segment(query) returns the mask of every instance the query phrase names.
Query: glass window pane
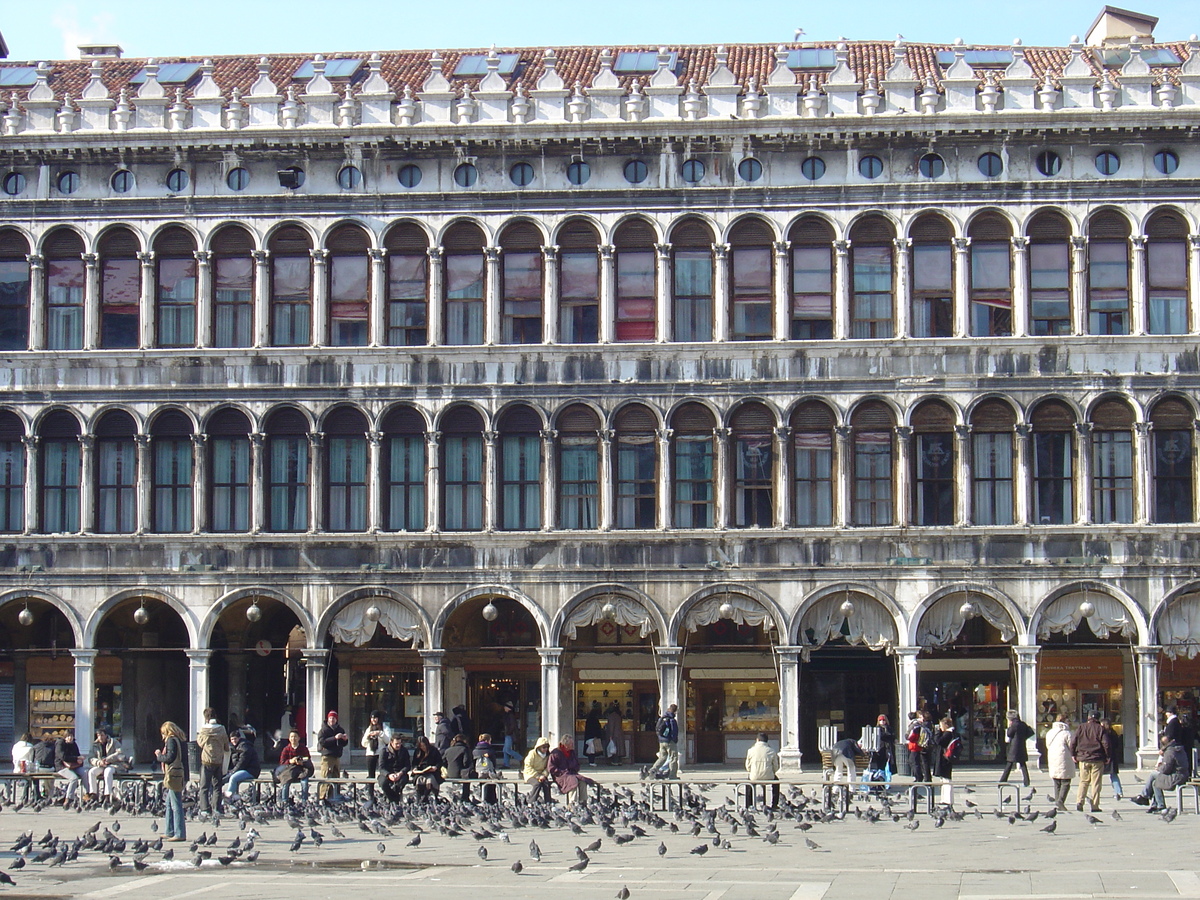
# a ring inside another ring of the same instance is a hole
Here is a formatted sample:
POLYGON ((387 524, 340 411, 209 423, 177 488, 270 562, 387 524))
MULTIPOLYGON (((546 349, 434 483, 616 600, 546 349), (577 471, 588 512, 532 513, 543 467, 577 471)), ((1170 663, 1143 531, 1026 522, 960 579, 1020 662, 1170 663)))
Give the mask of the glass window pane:
POLYGON ((952 253, 949 245, 917 244, 913 246, 913 290, 927 290, 950 291, 953 285, 952 266, 952 253))

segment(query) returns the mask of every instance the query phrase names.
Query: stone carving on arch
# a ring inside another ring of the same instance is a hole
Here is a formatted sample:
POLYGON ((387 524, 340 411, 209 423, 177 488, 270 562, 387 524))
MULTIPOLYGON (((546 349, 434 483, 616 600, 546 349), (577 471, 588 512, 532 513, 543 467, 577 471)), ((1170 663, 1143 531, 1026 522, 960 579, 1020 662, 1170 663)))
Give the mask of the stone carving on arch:
POLYGON ((913 612, 910 645, 929 648, 946 647, 959 636, 967 621, 961 610, 963 602, 968 598, 975 609, 974 615, 981 617, 998 630, 1004 643, 1011 644, 1024 630, 1024 619, 1010 599, 982 585, 967 583, 946 586, 933 593, 913 612))
POLYGON ((1148 644, 1149 634, 1147 621, 1142 611, 1133 599, 1117 591, 1109 584, 1087 581, 1067 585, 1055 590, 1039 604, 1030 618, 1030 633, 1037 640, 1043 640, 1053 633, 1072 634, 1084 618, 1079 608, 1084 598, 1093 605, 1095 612, 1089 621, 1089 627, 1098 636, 1115 634, 1127 640, 1134 640, 1143 645, 1148 644))
POLYGON ((624 585, 614 584, 604 584, 590 587, 581 592, 564 607, 555 618, 551 634, 557 646, 561 646, 564 638, 574 639, 578 628, 593 625, 604 620, 603 608, 606 603, 611 603, 615 610, 615 621, 617 625, 638 627, 641 639, 657 632, 661 642, 666 636, 666 623, 662 612, 650 598, 641 592, 624 585))
POLYGON ((35 599, 48 603, 63 615, 71 628, 76 648, 85 648, 89 646, 83 643, 86 631, 84 623, 73 608, 58 595, 40 589, 24 588, 16 588, 0 593, 0 608, 11 602, 18 602, 35 599))
POLYGON ((907 632, 903 618, 893 601, 869 587, 849 583, 824 589, 806 601, 797 615, 794 632, 796 644, 801 647, 802 660, 808 661, 812 652, 819 649, 831 640, 843 638, 849 643, 864 646, 872 650, 884 650, 891 653, 899 641, 899 635, 907 632), (855 607, 848 617, 841 608, 848 599, 855 607), (807 636, 810 629, 813 637, 807 636))
POLYGON ((367 644, 381 626, 388 635, 398 640, 413 642, 413 647, 429 645, 430 624, 426 615, 410 597, 394 589, 383 587, 363 587, 351 591, 337 598, 320 618, 317 642, 322 644, 327 633, 334 641, 358 647, 367 644), (381 612, 377 621, 373 621, 365 614, 373 605, 381 612))
POLYGON ((1151 621, 1151 633, 1153 642, 1161 646, 1163 654, 1171 659, 1193 659, 1200 654, 1200 584, 1193 583, 1181 587, 1168 596, 1155 611, 1151 621))
POLYGON ((133 599, 149 599, 161 602, 179 615, 187 632, 191 648, 199 648, 198 635, 199 627, 192 610, 176 597, 161 590, 148 588, 129 588, 118 592, 105 600, 91 615, 87 621, 84 631, 85 647, 89 648, 94 647, 97 634, 100 626, 108 614, 121 603, 133 599))
POLYGON ((268 598, 278 601, 290 610, 297 618, 306 636, 306 646, 314 648, 313 625, 311 616, 305 608, 289 594, 273 588, 263 587, 248 587, 238 589, 219 598, 206 613, 200 627, 201 648, 207 648, 211 642, 212 636, 220 617, 226 609, 241 600, 254 597, 268 598))
POLYGON ((682 603, 673 616, 667 633, 673 641, 682 629, 693 633, 704 626, 713 624, 721 619, 720 607, 727 602, 731 605, 733 614, 730 619, 736 625, 765 626, 768 631, 774 629, 777 635, 783 635, 786 620, 775 601, 760 590, 749 585, 737 583, 706 586, 698 591, 682 603))
POLYGON ((518 603, 527 610, 535 621, 543 647, 550 647, 551 623, 549 618, 541 607, 524 593, 509 586, 494 584, 484 584, 465 590, 454 597, 441 609, 433 626, 430 647, 444 650, 443 644, 446 624, 453 612, 464 603, 474 599, 485 597, 505 597, 518 603))

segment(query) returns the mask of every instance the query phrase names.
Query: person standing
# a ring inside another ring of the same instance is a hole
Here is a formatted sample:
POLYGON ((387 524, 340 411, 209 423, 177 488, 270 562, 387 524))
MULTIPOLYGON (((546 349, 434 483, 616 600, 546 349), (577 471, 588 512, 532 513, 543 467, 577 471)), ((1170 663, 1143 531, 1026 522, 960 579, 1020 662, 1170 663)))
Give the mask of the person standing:
POLYGON ((678 750, 679 728, 677 718, 677 704, 670 704, 656 723, 656 732, 659 743, 659 751, 649 770, 649 774, 661 777, 678 778, 679 772, 679 761, 678 750))
MULTIPOLYGON (((1111 751, 1111 755, 1107 767, 1111 785, 1114 793, 1114 799, 1118 801, 1122 799, 1123 789, 1119 774, 1119 766, 1123 761, 1123 744, 1121 738, 1113 731, 1111 720, 1106 717, 1100 720, 1100 724, 1108 738, 1111 751)), ((1186 723, 1185 721, 1184 742, 1185 755, 1191 760, 1191 753, 1187 751, 1186 740, 1186 723)))
POLYGON ((880 714, 877 719, 878 734, 874 750, 870 753, 869 766, 872 770, 884 773, 884 782, 890 782, 892 775, 896 773, 895 750, 896 735, 891 729, 887 715, 880 714))
POLYGON ((384 747, 379 756, 378 783, 384 796, 393 803, 401 803, 404 786, 408 783, 409 773, 412 764, 408 750, 404 748, 402 738, 393 734, 390 739, 388 745, 384 747))
POLYGON ((472 746, 475 742, 475 732, 473 722, 468 714, 466 707, 460 704, 452 709, 453 714, 450 723, 452 735, 462 735, 467 746, 472 746))
POLYGON ((513 702, 508 700, 504 705, 504 711, 502 719, 503 741, 501 767, 506 769, 510 763, 510 757, 518 763, 522 763, 522 758, 517 748, 520 726, 513 702))
POLYGON ((1082 812, 1085 798, 1089 801, 1092 812, 1101 811, 1100 804, 1101 775, 1105 766, 1111 759, 1112 755, 1110 742, 1099 722, 1097 713, 1094 709, 1088 712, 1087 719, 1074 734, 1071 740, 1071 749, 1072 757, 1079 769, 1080 781, 1077 797, 1076 810, 1082 812))
POLYGON ((434 713, 435 728, 432 742, 439 752, 439 754, 443 754, 449 747, 454 734, 452 727, 444 712, 438 711, 434 713))
POLYGON ((230 743, 227 731, 216 718, 214 710, 207 707, 203 712, 205 723, 198 731, 196 740, 200 750, 201 774, 199 796, 199 808, 202 813, 212 810, 220 814, 222 793, 220 787, 224 772, 225 759, 230 743))
POLYGON ((186 749, 186 736, 180 727, 172 721, 165 721, 159 730, 164 742, 163 749, 155 751, 156 759, 161 763, 163 774, 163 788, 165 796, 165 823, 164 836, 167 841, 179 842, 186 840, 186 828, 182 800, 182 790, 188 779, 188 765, 186 749))
POLYGON ((599 701, 593 700, 585 721, 584 740, 584 747, 590 768, 596 766, 596 757, 603 754, 604 732, 604 727, 601 721, 602 707, 599 701))
POLYGON ((371 711, 369 723, 360 742, 365 751, 368 779, 375 779, 380 758, 392 739, 392 731, 390 727, 383 723, 381 711, 371 711))
POLYGON ((938 731, 934 736, 933 744, 934 748, 934 761, 933 774, 943 779, 943 782, 951 782, 953 767, 958 758, 958 752, 961 747, 961 740, 955 729, 953 717, 947 716, 941 720, 938 731))
POLYGON ((607 717, 605 725, 605 748, 607 759, 610 765, 618 765, 625 754, 625 742, 623 730, 622 715, 620 705, 614 700, 606 711, 607 717))
POLYGON ((1030 778, 1028 770, 1028 754, 1027 739, 1034 733, 1031 727, 1021 719, 1017 711, 1009 710, 1006 715, 1008 726, 1006 732, 1006 765, 999 780, 1000 784, 1006 782, 1014 766, 1019 766, 1023 777, 1023 785, 1027 788, 1030 784, 1030 778))
POLYGON ((1058 810, 1066 812, 1066 802, 1069 795, 1071 782, 1076 770, 1070 747, 1071 735, 1065 715, 1060 713, 1046 734, 1047 760, 1048 771, 1054 786, 1054 801, 1058 810))
POLYGON ((334 799, 341 801, 340 791, 335 790, 331 792, 331 785, 327 783, 327 779, 341 777, 340 761, 349 738, 347 734, 340 724, 337 710, 330 710, 327 714, 326 721, 318 733, 318 748, 321 765, 319 774, 322 781, 318 789, 318 800, 334 799))
POLYGON ((106 731, 102 730, 96 732, 90 755, 90 767, 87 773, 87 791, 92 798, 100 794, 100 781, 103 777, 105 796, 111 797, 113 792, 113 784, 119 758, 121 754, 120 749, 106 731))
POLYGON ((921 712, 916 712, 910 722, 910 728, 906 745, 909 755, 910 770, 914 783, 931 782, 932 778, 932 772, 929 765, 928 748, 932 742, 932 734, 921 712))

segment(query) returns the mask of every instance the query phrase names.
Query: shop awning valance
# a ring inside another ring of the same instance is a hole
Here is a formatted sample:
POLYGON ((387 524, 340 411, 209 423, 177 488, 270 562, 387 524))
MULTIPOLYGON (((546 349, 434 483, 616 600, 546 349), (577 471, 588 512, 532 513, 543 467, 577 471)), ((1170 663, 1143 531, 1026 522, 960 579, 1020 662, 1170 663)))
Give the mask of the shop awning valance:
POLYGON ((768 631, 774 623, 768 609, 751 598, 735 594, 718 594, 699 602, 689 610, 684 620, 684 626, 688 632, 696 632, 700 627, 713 624, 721 619, 720 607, 727 602, 731 605, 733 613, 730 620, 738 625, 762 626, 765 624, 768 631))
MULTIPOLYGON (((917 644, 923 647, 943 647, 950 644, 959 636, 967 621, 960 610, 966 595, 956 593, 944 597, 933 604, 923 615, 917 633, 917 644)), ((1009 643, 1016 637, 1016 628, 1008 612, 994 599, 976 594, 969 594, 970 601, 978 615, 999 631, 1004 643, 1009 643)))
POLYGON ((1189 594, 1172 602, 1162 614, 1159 621, 1157 631, 1157 642, 1163 646, 1163 652, 1168 658, 1175 659, 1182 657, 1191 660, 1200 654, 1200 595, 1189 594))
POLYGON ((891 650, 899 641, 895 621, 890 612, 879 602, 861 595, 853 595, 849 597, 854 606, 854 612, 848 617, 840 609, 848 597, 844 592, 821 598, 803 616, 800 626, 800 634, 802 659, 808 661, 811 653, 832 640, 843 638, 850 644, 863 645, 873 650, 891 650))
POLYGON ((396 601, 384 598, 364 598, 352 602, 342 609, 335 617, 329 628, 329 633, 336 642, 362 647, 372 639, 377 627, 382 627, 391 637, 404 641, 419 641, 422 636, 422 626, 416 614, 396 601), (381 611, 378 621, 372 621, 366 617, 366 612, 373 605, 381 611))
MULTIPOLYGON (((1137 624, 1131 620, 1125 607, 1117 600, 1105 594, 1089 593, 1085 598, 1094 606, 1095 612, 1089 621, 1089 627, 1097 637, 1105 637, 1112 632, 1127 638, 1137 637, 1137 624)), ((1037 636, 1039 640, 1047 638, 1053 633, 1069 635, 1078 628, 1083 617, 1079 608, 1085 597, 1083 593, 1071 593, 1053 600, 1044 612, 1039 622, 1037 636)))
POLYGON ((602 595, 590 599, 580 604, 567 619, 563 627, 563 635, 569 639, 575 639, 578 628, 594 625, 604 621, 604 605, 611 603, 615 611, 614 622, 621 626, 636 626, 639 630, 639 636, 644 639, 656 631, 651 615, 641 604, 630 598, 618 595, 602 595))

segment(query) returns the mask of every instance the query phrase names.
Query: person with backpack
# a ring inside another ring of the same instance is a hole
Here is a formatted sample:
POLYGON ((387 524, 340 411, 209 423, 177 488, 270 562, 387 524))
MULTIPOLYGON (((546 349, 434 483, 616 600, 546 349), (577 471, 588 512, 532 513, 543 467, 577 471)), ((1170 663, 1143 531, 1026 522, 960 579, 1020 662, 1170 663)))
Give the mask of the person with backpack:
POLYGON ((661 777, 678 778, 679 772, 679 761, 678 750, 679 728, 677 718, 677 704, 670 704, 656 723, 656 733, 659 743, 659 750, 655 760, 650 767, 650 774, 661 777))
POLYGON ((955 729, 954 720, 948 716, 941 720, 938 732, 934 736, 932 745, 936 748, 935 763, 933 773, 947 782, 951 781, 953 766, 960 759, 962 747, 962 741, 955 729))
POLYGON ((932 770, 929 757, 929 748, 932 743, 932 732, 925 719, 926 713, 916 713, 911 721, 906 747, 909 753, 910 771, 915 783, 932 781, 932 770))
POLYGON ((1023 785, 1027 788, 1030 784, 1030 778, 1027 765, 1028 759, 1027 739, 1033 735, 1033 729, 1021 719, 1017 711, 1009 710, 1006 715, 1008 723, 1006 734, 1007 745, 1006 756, 1007 763, 998 782, 1005 784, 1014 766, 1019 766, 1023 776, 1023 785))

